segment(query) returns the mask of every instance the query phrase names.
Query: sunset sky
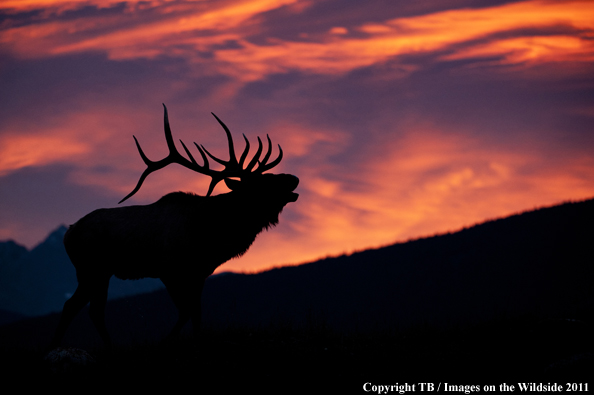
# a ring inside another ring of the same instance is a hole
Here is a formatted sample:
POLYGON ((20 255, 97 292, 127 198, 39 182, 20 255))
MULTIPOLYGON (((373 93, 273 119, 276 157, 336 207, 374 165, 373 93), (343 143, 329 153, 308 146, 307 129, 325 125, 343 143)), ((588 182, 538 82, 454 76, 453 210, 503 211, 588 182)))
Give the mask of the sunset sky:
MULTIPOLYGON (((267 135, 284 150, 284 160, 272 172, 298 175, 300 200, 285 207, 279 226, 259 236, 247 255, 224 264, 219 270, 252 272, 455 230, 489 219, 563 202, 594 197, 594 1, 362 0, 146 0, 1 0, 0 9, 0 237, 33 247, 60 224, 70 224, 94 209, 113 206, 131 191, 145 167, 131 137, 135 134, 148 157, 155 160, 166 157, 162 103, 166 103, 175 140, 202 144, 216 156, 227 159, 225 134, 210 113, 214 112, 229 126, 240 152, 243 132, 253 142, 267 135)), ((174 164, 149 176, 140 191, 122 205, 147 204, 172 191, 183 190, 205 195, 210 179, 174 164)), ((214 193, 227 192, 222 182, 214 193)))

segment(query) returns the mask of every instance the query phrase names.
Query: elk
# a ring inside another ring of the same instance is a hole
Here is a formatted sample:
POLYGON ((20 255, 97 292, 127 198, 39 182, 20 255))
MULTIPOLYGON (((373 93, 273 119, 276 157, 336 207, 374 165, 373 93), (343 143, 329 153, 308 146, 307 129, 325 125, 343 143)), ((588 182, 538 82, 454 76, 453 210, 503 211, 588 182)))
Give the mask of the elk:
POLYGON ((90 302, 89 316, 108 348, 111 344, 104 317, 109 281, 113 275, 121 279, 159 278, 163 282, 179 313, 178 319, 169 336, 175 338, 191 317, 195 335, 199 327, 201 312, 201 295, 205 279, 219 266, 231 259, 243 255, 249 248, 259 233, 277 224, 279 215, 286 204, 297 200, 298 194, 293 192, 299 183, 297 176, 286 174, 262 174, 279 164, 284 154, 279 144, 279 156, 268 164, 273 149, 269 136, 267 152, 260 161, 263 146, 259 136, 257 152, 246 165, 250 144, 245 136, 245 148, 238 161, 235 154, 232 136, 226 125, 213 113, 227 135, 230 160, 225 161, 213 156, 204 146, 194 143, 201 155, 203 164, 198 164, 184 143, 180 140, 189 160, 178 152, 175 146, 169 123, 167 109, 163 103, 165 137, 169 152, 168 156, 158 161, 149 160, 134 137, 140 155, 147 166, 133 191, 118 203, 125 201, 137 192, 148 175, 174 162, 198 173, 210 176, 211 180, 206 196, 180 192, 168 193, 153 204, 101 209, 95 210, 70 226, 64 237, 64 244, 68 255, 76 270, 78 286, 71 298, 65 302, 60 320, 51 345, 52 349, 59 345, 68 327, 77 313, 90 302), (210 196, 219 181, 224 181, 231 192, 210 196), (207 156, 225 167, 222 171, 210 168, 207 156))

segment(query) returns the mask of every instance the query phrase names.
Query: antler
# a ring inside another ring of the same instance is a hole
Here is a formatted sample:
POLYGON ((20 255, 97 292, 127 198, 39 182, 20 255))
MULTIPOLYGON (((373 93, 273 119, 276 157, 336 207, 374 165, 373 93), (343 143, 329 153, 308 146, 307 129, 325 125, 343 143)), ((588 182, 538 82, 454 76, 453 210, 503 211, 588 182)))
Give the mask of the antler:
POLYGON ((202 145, 194 144, 200 153, 204 164, 202 166, 198 164, 181 139, 180 142, 189 158, 189 160, 182 156, 177 150, 174 143, 169 123, 167 109, 164 103, 164 128, 166 141, 169 151, 168 156, 158 161, 151 161, 144 153, 135 136, 133 136, 140 155, 147 166, 133 191, 121 200, 118 204, 123 202, 135 194, 140 188, 148 175, 172 163, 176 163, 196 172, 210 176, 212 179, 206 196, 210 196, 216 185, 225 178, 232 177, 238 177, 242 179, 254 174, 261 174, 277 165, 281 161, 283 153, 279 144, 279 155, 274 161, 267 165, 267 162, 270 157, 272 150, 271 141, 267 134, 268 147, 267 151, 261 163, 259 159, 263 148, 261 139, 258 136, 258 141, 259 145, 258 150, 244 170, 243 166, 249 152, 250 145, 247 137, 243 134, 246 146, 238 162, 235 154, 232 136, 227 126, 213 113, 212 114, 223 128, 227 136, 229 149, 230 161, 225 161, 215 157, 202 145), (224 166, 223 171, 218 171, 210 169, 208 159, 205 153, 217 162, 224 166), (258 168, 253 170, 257 162, 258 168))

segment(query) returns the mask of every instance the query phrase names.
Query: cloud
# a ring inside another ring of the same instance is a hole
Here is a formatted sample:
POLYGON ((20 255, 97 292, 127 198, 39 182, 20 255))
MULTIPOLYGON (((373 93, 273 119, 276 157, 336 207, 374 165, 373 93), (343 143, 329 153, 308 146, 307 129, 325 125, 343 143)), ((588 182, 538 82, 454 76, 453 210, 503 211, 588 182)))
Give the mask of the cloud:
POLYGON ((89 147, 85 144, 80 143, 58 136, 44 135, 46 136, 3 136, 4 141, 0 141, 0 176, 4 175, 14 170, 29 166, 41 166, 83 154, 89 151, 89 147))

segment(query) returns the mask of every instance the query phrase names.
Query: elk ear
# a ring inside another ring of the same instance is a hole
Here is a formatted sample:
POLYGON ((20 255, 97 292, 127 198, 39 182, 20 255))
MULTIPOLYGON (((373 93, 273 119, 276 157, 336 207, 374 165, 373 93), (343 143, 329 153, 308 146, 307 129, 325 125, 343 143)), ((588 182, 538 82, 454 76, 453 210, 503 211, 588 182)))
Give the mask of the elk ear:
POLYGON ((226 185, 230 190, 235 191, 233 190, 238 190, 241 188, 242 184, 240 180, 229 178, 225 178, 224 181, 226 185))

